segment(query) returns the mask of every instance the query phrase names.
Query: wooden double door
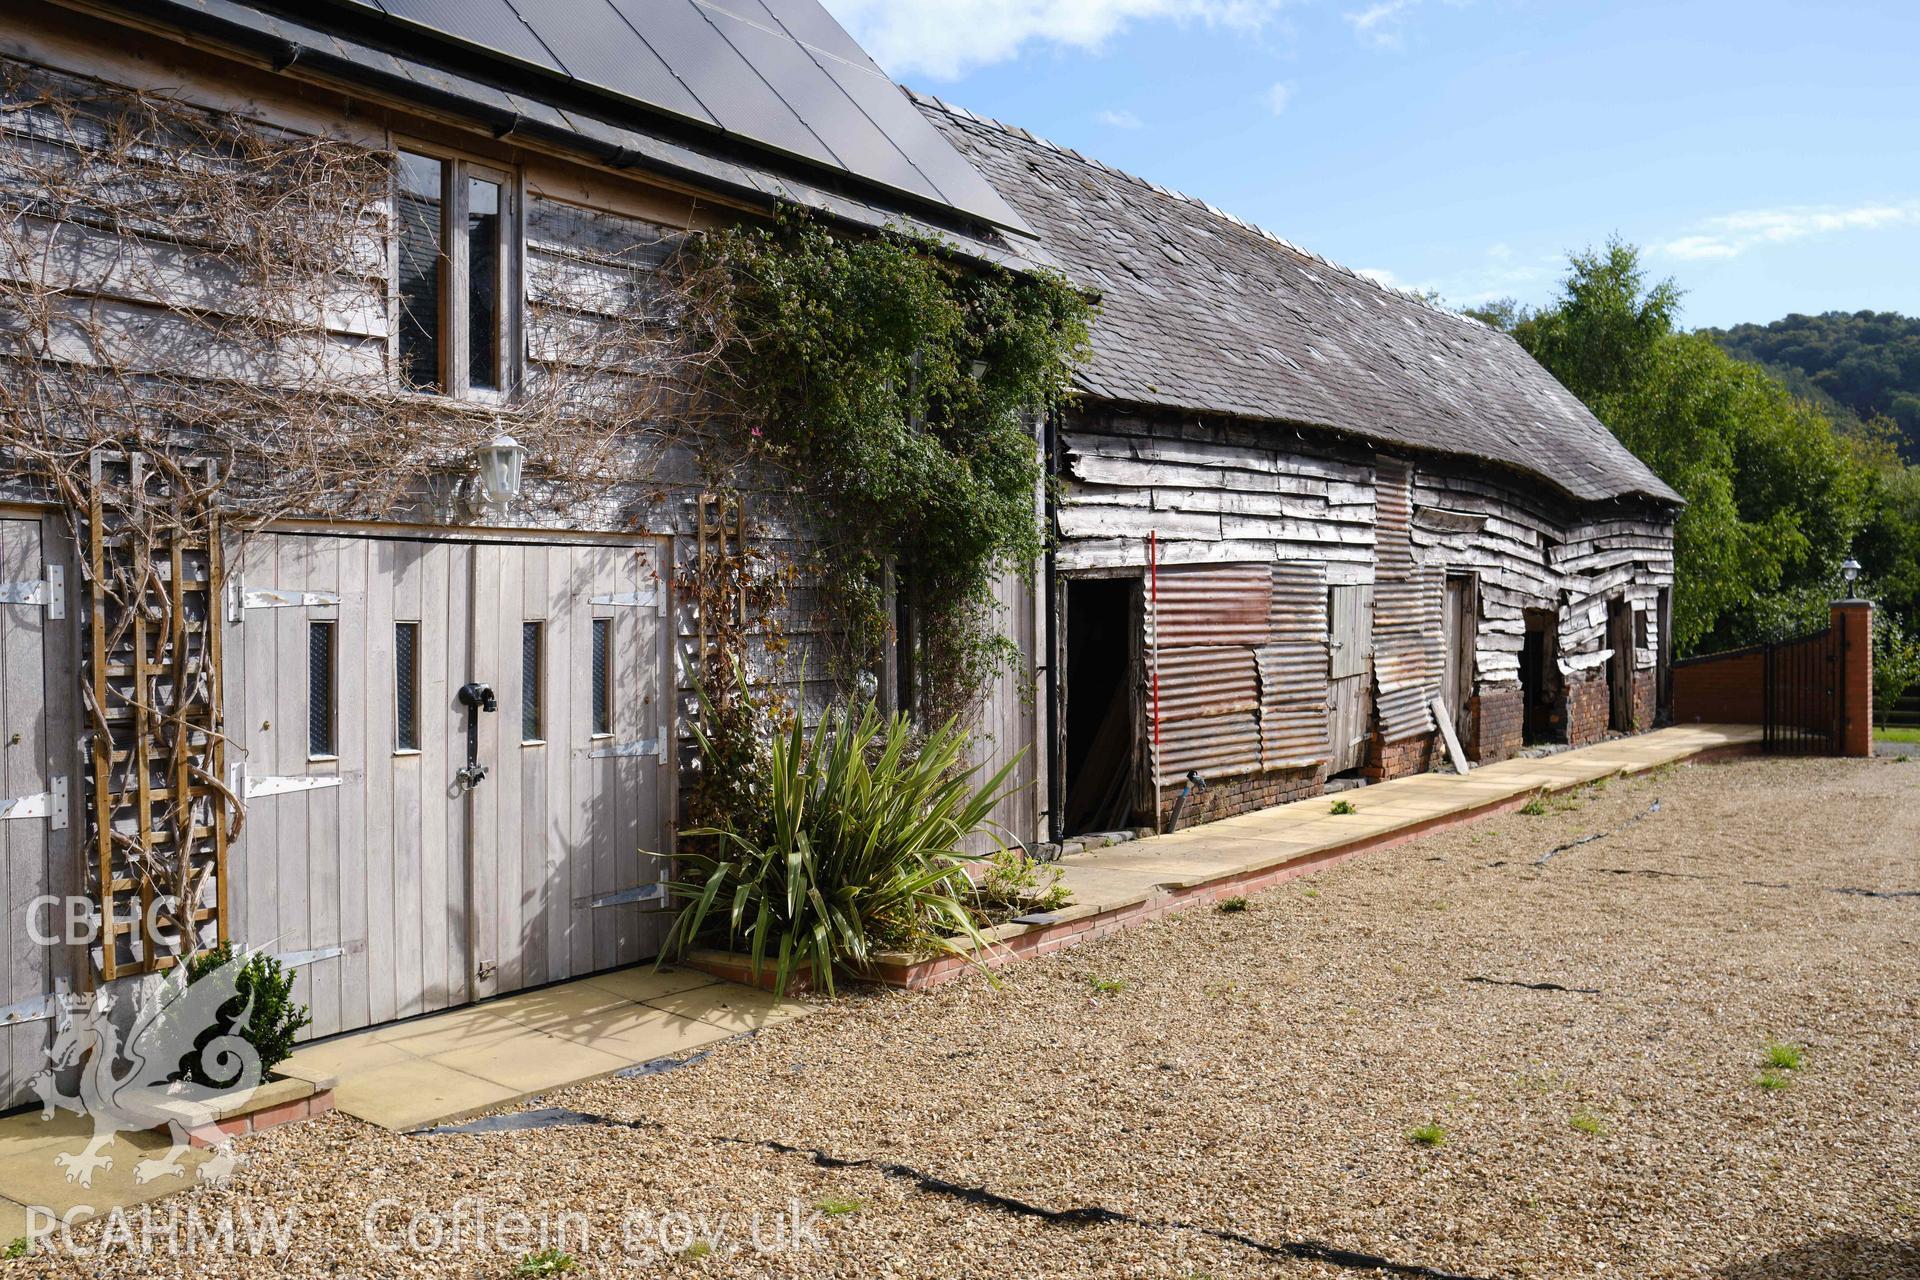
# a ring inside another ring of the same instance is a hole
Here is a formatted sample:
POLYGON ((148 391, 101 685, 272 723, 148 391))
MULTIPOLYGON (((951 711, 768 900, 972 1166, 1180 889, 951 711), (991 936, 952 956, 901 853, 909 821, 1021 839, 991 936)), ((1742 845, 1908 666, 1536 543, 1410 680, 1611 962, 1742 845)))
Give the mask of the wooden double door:
POLYGON ((524 543, 274 533, 256 536, 230 556, 224 698, 234 784, 246 797, 247 818, 229 863, 231 936, 298 961, 298 999, 312 1007, 312 1036, 351 1030, 637 961, 658 951, 671 789, 672 681, 666 540, 524 543))

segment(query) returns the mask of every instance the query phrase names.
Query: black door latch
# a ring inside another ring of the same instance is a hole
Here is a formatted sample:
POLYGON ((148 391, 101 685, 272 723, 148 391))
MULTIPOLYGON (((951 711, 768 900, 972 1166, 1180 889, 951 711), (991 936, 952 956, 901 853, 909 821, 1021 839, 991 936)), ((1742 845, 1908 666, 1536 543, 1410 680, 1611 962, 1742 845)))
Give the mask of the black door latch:
POLYGON ((478 719, 480 712, 497 712, 497 699, 491 686, 471 681, 458 690, 458 700, 467 710, 467 763, 456 774, 463 791, 471 791, 487 776, 488 768, 478 762, 478 719))

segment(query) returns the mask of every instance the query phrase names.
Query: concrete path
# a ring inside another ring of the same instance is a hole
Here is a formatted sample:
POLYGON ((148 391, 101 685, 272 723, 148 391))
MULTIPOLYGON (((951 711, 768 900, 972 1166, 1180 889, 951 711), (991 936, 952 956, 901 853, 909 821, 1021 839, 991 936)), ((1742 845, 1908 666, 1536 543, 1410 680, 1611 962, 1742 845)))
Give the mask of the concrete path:
POLYGON ((1640 773, 1706 753, 1748 748, 1760 742, 1763 733, 1758 726, 1685 725, 1532 759, 1516 759, 1473 769, 1468 775, 1428 773, 1293 803, 1063 858, 1063 883, 1074 895, 1073 906, 1034 920, 1045 928, 1114 912, 1218 882, 1238 880, 1294 862, 1316 862, 1389 843, 1508 804, 1540 790, 1560 791, 1623 773, 1640 773), (1358 812, 1335 815, 1334 803, 1346 800, 1358 812))
POLYGON ((459 1119, 572 1084, 613 1075, 640 1064, 708 1045, 743 1032, 777 1024, 811 1012, 806 1005, 679 967, 642 965, 332 1039, 300 1049, 278 1069, 280 1074, 305 1079, 333 1078, 336 1109, 389 1129, 402 1131, 459 1119))

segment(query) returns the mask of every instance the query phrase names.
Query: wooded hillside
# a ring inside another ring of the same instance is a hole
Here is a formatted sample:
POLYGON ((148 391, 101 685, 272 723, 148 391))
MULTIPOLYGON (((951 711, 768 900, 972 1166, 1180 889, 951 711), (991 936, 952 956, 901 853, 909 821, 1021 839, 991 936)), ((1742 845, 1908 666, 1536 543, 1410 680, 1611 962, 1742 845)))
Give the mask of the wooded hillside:
POLYGON ((1732 355, 1766 367, 1797 393, 1817 401, 1844 429, 1882 417, 1893 422, 1902 438, 1901 451, 1909 462, 1920 462, 1920 318, 1865 310, 1851 313, 1829 312, 1815 316, 1792 314, 1768 324, 1744 324, 1725 330, 1704 330, 1732 355))

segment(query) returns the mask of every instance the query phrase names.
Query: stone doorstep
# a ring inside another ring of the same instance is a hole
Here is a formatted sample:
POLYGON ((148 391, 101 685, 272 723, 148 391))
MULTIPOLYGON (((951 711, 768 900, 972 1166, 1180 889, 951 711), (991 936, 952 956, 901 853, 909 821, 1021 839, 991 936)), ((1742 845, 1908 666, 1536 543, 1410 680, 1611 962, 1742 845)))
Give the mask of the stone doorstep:
POLYGON ((290 1078, 271 1079, 251 1092, 224 1101, 218 1098, 199 1100, 181 1096, 174 1087, 145 1091, 142 1109, 174 1117, 187 1132, 192 1147, 215 1147, 231 1138, 322 1115, 334 1109, 333 1081, 290 1078))

